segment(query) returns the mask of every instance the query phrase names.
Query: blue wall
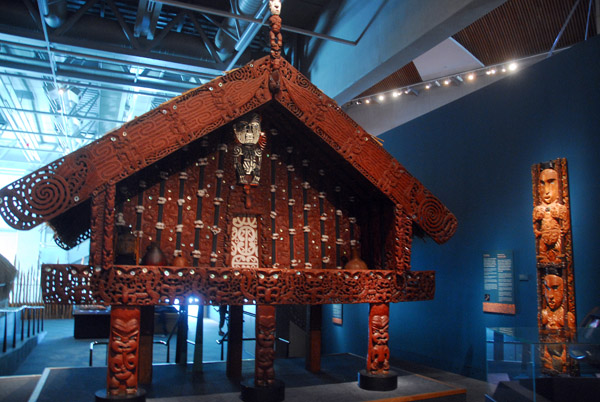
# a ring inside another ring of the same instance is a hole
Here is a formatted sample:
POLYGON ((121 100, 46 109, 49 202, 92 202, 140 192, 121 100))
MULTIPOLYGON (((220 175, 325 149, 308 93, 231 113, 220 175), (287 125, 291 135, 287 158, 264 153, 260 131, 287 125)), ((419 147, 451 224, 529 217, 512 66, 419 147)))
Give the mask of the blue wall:
MULTIPOLYGON (((415 361, 477 378, 485 377, 485 328, 496 326, 537 326, 535 253, 531 219, 532 203, 531 164, 561 157, 567 158, 569 171, 578 323, 593 306, 600 305, 600 235, 598 231, 600 224, 600 37, 596 37, 510 76, 479 91, 382 135, 385 148, 444 203, 458 217, 459 227, 455 236, 444 245, 437 245, 430 238, 413 240, 412 270, 436 270, 436 295, 433 301, 394 304, 391 308, 390 346, 393 357, 415 361), (516 282, 516 316, 482 313, 483 289, 482 253, 493 250, 513 250, 515 275, 526 274, 530 280, 516 282)), ((366 355, 368 305, 345 305, 343 327, 332 326, 329 307, 325 309, 323 338, 325 352, 349 352, 366 355)))

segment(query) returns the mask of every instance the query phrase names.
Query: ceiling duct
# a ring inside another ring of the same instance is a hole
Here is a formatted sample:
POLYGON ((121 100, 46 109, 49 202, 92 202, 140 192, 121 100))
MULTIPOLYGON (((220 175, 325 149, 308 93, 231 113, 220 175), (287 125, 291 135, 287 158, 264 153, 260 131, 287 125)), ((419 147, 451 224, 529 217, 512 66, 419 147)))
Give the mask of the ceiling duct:
POLYGON ((38 0, 38 4, 47 25, 53 28, 58 28, 66 20, 67 14, 67 0, 38 0))
MULTIPOLYGON (((237 41, 235 40, 222 29, 226 29, 230 32, 237 33, 239 28, 240 35, 246 28, 251 23, 246 21, 238 20, 232 18, 228 18, 223 21, 222 28, 219 29, 215 37, 215 43, 218 53, 222 60, 226 60, 234 51, 237 41)), ((232 13, 238 14, 248 17, 254 17, 263 4, 263 0, 236 0, 232 2, 232 13)))

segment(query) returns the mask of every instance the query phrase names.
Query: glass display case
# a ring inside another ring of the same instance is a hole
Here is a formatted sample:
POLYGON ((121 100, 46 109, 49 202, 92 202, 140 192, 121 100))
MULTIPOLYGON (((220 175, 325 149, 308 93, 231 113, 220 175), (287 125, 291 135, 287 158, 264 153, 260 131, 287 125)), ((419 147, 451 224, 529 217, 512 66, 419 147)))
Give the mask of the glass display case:
POLYGON ((527 401, 544 402, 600 401, 600 325, 570 330, 541 330, 536 327, 499 327, 486 329, 486 370, 488 386, 486 401, 505 402, 527 401))

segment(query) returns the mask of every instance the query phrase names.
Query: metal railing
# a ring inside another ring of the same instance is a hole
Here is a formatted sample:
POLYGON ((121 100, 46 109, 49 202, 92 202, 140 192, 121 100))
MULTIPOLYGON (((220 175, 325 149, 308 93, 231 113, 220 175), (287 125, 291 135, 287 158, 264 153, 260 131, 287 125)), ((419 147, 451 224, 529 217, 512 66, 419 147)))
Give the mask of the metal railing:
MULTIPOLYGON (((94 346, 99 345, 107 345, 109 344, 108 340, 98 340, 90 342, 89 351, 89 367, 93 367, 93 356, 94 346)), ((166 341, 162 340, 155 340, 154 339, 153 344, 161 344, 166 346, 167 348, 167 362, 168 364, 170 346, 169 345, 166 341)), ((105 360, 105 364, 107 364, 107 355, 106 353, 105 360)), ((108 349, 107 352, 108 354, 108 349)))
POLYGON ((20 331, 20 342, 26 339, 36 335, 44 330, 44 306, 31 306, 23 305, 25 306, 0 308, 0 312, 3 316, 2 347, 2 352, 7 353, 10 344, 12 349, 16 348, 20 331), (13 328, 10 334, 8 330, 9 326, 13 328), (12 318, 12 322, 9 324, 9 318, 12 318))

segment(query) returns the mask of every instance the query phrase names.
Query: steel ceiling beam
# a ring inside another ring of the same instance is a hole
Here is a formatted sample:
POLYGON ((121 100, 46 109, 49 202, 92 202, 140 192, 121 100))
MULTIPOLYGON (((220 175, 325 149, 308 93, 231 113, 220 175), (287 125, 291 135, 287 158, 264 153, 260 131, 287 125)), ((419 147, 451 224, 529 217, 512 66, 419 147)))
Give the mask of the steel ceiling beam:
MULTIPOLYGON (((181 92, 173 93, 158 93, 138 92, 131 90, 95 85, 87 83, 62 80, 59 79, 57 82, 62 85, 87 88, 105 91, 111 91, 130 94, 170 99, 174 94, 176 95, 181 92)), ((1 75, 21 79, 47 82, 51 82, 53 81, 44 75, 36 76, 29 76, 21 74, 5 72, 1 75)))
MULTIPOLYGON (((151 84, 144 81, 138 81, 136 82, 133 75, 128 79, 113 77, 91 73, 72 71, 64 71, 61 69, 56 73, 58 82, 58 78, 79 80, 91 83, 113 85, 126 88, 138 88, 142 90, 152 90, 170 97, 180 94, 190 89, 197 87, 197 84, 187 83, 182 82, 177 86, 155 84, 151 84)), ((25 63, 12 62, 4 60, 0 60, 0 68, 14 72, 17 77, 19 73, 26 72, 53 82, 53 80, 46 78, 53 75, 49 67, 36 66, 25 63)), ((78 85, 73 83, 67 83, 70 85, 78 85)), ((21 75, 20 78, 27 78, 21 75)), ((135 94, 137 92, 131 91, 135 94)))
MULTIPOLYGON (((56 117, 63 117, 60 113, 51 112, 35 110, 19 108, 12 107, 0 105, 0 109, 16 111, 27 113, 43 115, 48 115, 56 117)), ((104 122, 122 124, 126 123, 126 121, 96 117, 84 116, 72 114, 65 114, 64 116, 67 118, 74 118, 82 120, 87 120, 100 121, 104 122)))
MULTIPOLYGON (((205 14, 213 15, 231 18, 245 21, 262 25, 267 25, 267 23, 262 21, 262 20, 233 13, 215 9, 198 5, 186 3, 174 0, 154 0, 155 2, 192 11, 196 11, 205 14)), ((317 33, 313 31, 282 25, 281 30, 294 33, 340 43, 353 46, 357 45, 357 41, 353 41, 329 35, 317 33)))

